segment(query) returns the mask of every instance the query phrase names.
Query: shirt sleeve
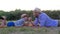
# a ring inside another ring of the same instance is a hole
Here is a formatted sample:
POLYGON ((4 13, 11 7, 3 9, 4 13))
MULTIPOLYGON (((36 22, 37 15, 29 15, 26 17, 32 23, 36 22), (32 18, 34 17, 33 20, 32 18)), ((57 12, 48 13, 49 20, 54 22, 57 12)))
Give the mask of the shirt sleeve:
POLYGON ((20 21, 16 21, 15 24, 16 27, 23 26, 24 22, 23 20, 18 20, 20 21))
POLYGON ((38 21, 37 18, 35 18, 34 23, 35 27, 36 26, 38 25, 38 21))
POLYGON ((46 22, 47 16, 48 15, 44 14, 39 18, 40 24, 40 26, 43 27, 47 24, 45 24, 46 22))

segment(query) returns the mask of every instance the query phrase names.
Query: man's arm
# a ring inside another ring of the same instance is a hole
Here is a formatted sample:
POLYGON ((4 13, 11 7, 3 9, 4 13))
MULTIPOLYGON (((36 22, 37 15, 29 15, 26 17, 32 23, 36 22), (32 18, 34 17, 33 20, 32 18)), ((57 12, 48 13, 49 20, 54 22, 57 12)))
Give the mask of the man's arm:
POLYGON ((33 24, 36 26, 38 25, 38 21, 36 17, 33 24))
POLYGON ((46 24, 45 25, 47 18, 48 18, 46 14, 42 14, 41 18, 40 16, 39 19, 41 28, 42 26, 43 28, 46 24))

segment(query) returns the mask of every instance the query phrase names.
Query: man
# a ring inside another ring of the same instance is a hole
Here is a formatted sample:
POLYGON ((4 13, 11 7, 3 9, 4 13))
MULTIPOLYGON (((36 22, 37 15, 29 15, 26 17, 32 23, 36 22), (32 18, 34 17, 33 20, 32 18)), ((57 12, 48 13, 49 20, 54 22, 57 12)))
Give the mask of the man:
POLYGON ((34 25, 37 26, 39 24, 40 27, 55 27, 60 26, 60 22, 59 24, 60 21, 51 19, 46 13, 40 12, 42 11, 38 8, 35 8, 34 12, 33 10, 33 14, 35 17, 34 25))
POLYGON ((26 14, 22 14, 21 17, 22 18, 16 21, 17 22, 12 22, 12 21, 7 23, 8 28, 9 27, 13 26, 18 27, 20 27, 24 25, 24 22, 28 20, 28 15, 26 14))

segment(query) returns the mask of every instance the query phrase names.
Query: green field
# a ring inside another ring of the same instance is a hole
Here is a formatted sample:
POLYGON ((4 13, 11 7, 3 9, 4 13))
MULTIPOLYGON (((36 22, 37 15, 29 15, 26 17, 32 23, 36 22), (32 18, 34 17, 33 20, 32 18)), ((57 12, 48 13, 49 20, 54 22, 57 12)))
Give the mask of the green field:
POLYGON ((42 28, 38 27, 40 28, 36 27, 22 27, 18 28, 12 27, 9 27, 5 28, 0 28, 0 34, 60 34, 60 30, 57 29, 60 29, 60 28, 52 28, 54 27, 48 28, 44 27, 42 28))
POLYGON ((14 27, 10 27, 4 28, 0 28, 0 34, 60 34, 60 27, 48 27, 50 28, 42 27, 43 28, 37 27, 27 27, 25 26, 23 27, 18 28, 14 27))

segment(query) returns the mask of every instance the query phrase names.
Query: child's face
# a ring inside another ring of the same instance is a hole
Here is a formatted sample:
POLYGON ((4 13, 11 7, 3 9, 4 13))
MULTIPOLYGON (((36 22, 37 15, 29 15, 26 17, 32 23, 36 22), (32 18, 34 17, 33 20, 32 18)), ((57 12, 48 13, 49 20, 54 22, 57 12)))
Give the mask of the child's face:
POLYGON ((29 17, 24 17, 27 22, 28 18, 29 17))

